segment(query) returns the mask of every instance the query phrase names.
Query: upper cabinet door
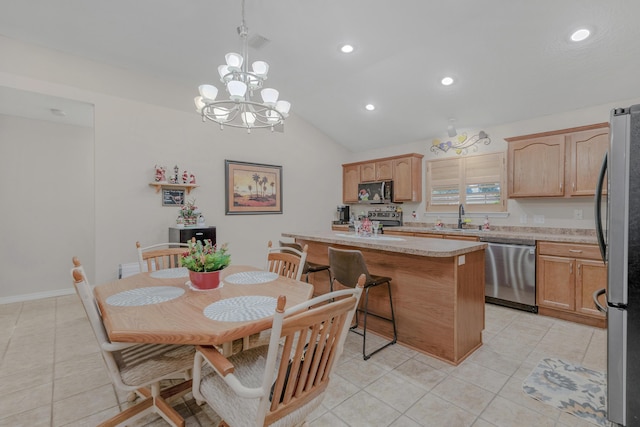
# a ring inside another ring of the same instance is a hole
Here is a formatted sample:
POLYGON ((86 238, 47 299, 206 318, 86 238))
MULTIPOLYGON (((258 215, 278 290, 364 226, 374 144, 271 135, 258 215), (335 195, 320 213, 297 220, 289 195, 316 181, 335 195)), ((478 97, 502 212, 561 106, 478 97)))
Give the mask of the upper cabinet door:
POLYGON ((393 166, 392 160, 381 160, 379 161, 373 161, 369 163, 365 163, 360 165, 360 171, 361 175, 360 178, 361 182, 369 182, 378 181, 391 180, 393 176, 393 166))
POLYGON ((397 158, 393 160, 393 200, 396 202, 421 202, 422 198, 422 155, 413 155, 409 157, 397 158))
POLYGON ((595 193, 595 189, 598 176, 604 156, 608 149, 609 143, 609 132, 608 128, 601 128, 592 130, 572 133, 568 137, 568 145, 567 149, 568 161, 571 166, 568 172, 567 181, 567 192, 572 196, 593 196, 595 193))
POLYGON ((343 167, 343 203, 358 203, 358 185, 360 182, 360 165, 347 165, 343 167))
POLYGON ((380 181, 389 180, 393 180, 393 164, 392 160, 386 160, 382 161, 377 161, 375 164, 375 170, 376 180, 380 181))
POLYGON ((508 139, 508 193, 510 198, 525 197, 553 197, 564 196, 565 161, 565 135, 551 135, 542 137, 512 141, 508 139))

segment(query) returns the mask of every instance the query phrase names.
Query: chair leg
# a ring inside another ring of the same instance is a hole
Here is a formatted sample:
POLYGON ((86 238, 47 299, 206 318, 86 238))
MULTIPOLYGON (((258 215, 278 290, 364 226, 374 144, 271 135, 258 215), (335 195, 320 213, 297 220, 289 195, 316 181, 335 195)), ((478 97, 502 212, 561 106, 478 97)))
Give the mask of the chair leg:
POLYGON ((363 332, 361 333, 355 330, 358 326, 358 310, 356 310, 356 324, 351 329, 358 334, 363 336, 363 359, 368 360, 373 355, 383 349, 397 342, 397 330, 395 321, 395 317, 392 300, 390 282, 385 282, 388 288, 391 316, 390 318, 384 317, 368 311, 368 304, 369 288, 365 288, 365 298, 363 310, 363 332), (392 323, 393 331, 393 339, 382 346, 367 354, 366 351, 367 318, 370 313, 373 316, 392 323))

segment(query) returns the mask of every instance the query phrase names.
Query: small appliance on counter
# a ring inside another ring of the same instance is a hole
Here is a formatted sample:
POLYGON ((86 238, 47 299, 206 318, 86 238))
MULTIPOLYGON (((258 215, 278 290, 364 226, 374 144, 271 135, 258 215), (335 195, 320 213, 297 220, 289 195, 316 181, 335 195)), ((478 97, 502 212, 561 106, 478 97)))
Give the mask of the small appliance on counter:
POLYGON ((364 204, 388 204, 392 203, 393 193, 392 194, 393 186, 393 181, 378 181, 376 182, 358 183, 358 202, 364 204))
POLYGON ((338 204, 337 209, 338 218, 336 222, 338 224, 348 224, 350 220, 350 207, 346 205, 339 205, 338 204))

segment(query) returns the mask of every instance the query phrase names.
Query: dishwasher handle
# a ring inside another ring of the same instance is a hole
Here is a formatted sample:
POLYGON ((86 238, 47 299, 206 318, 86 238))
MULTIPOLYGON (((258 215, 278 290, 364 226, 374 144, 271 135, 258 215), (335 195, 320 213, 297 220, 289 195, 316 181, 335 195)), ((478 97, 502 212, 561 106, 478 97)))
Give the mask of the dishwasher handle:
POLYGON ((602 306, 598 300, 598 298, 602 295, 606 293, 606 289, 605 288, 597 290, 593 294, 593 300, 597 308, 600 312, 607 313, 607 308, 606 306, 602 306))

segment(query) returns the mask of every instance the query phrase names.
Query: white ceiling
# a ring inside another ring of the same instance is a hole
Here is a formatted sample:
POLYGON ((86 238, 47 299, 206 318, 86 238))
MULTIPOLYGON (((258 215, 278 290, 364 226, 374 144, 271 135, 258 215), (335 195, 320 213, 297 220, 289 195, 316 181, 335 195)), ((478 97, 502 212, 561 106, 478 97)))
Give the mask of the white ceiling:
MULTIPOLYGON (((259 34, 271 41, 257 51, 250 51, 252 60, 263 59, 271 65, 268 84, 292 103, 292 112, 311 122, 340 144, 355 150, 412 142, 445 134, 449 118, 454 117, 458 128, 476 129, 640 96, 640 1, 636 0, 268 0, 246 0, 246 22, 251 35, 259 34), (579 45, 568 41, 571 31, 586 25, 592 30, 592 37, 579 45), (338 46, 346 41, 357 48, 350 56, 339 53, 338 46), (447 74, 458 80, 452 87, 442 87, 439 82, 447 74), (364 111, 365 103, 377 104, 374 112, 364 111)), ((100 61, 169 78, 194 87, 194 97, 199 84, 212 83, 220 87, 216 71, 226 52, 241 50, 236 31, 241 19, 241 0, 1 0, 0 5, 0 34, 100 61)))

